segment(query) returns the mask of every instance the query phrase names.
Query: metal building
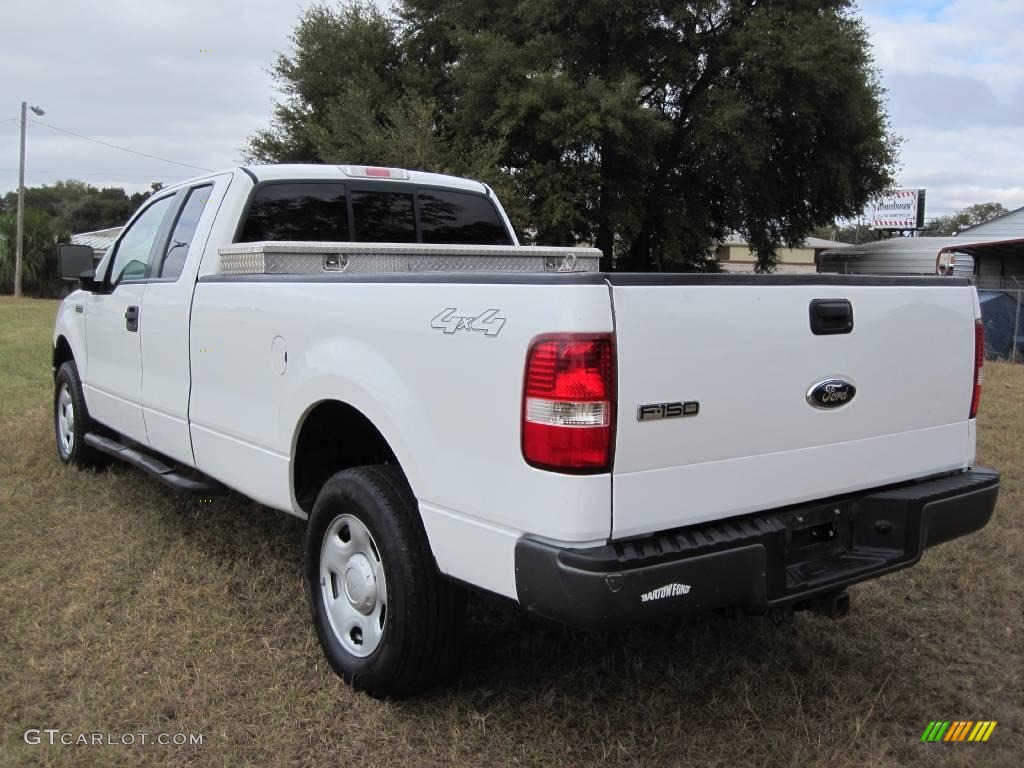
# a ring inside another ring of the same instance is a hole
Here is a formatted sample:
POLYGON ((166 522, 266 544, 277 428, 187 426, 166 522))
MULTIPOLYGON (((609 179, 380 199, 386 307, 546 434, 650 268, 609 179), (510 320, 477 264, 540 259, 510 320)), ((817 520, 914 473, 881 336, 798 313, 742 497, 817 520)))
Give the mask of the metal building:
POLYGON ((120 234, 124 227, 114 227, 106 229, 76 234, 71 235, 70 242, 73 244, 87 245, 93 248, 95 261, 98 262, 120 234))
MULTIPOLYGON (((776 273, 783 274, 815 273, 818 256, 825 250, 845 247, 845 243, 813 237, 808 237, 797 246, 793 247, 781 246, 776 251, 776 273)), ((757 262, 756 255, 745 238, 734 232, 716 246, 716 258, 721 269, 726 272, 739 273, 753 273, 757 262)))
MULTIPOLYGON (((961 245, 965 242, 954 237, 895 237, 889 239, 830 249, 820 254, 817 261, 817 272, 851 274, 936 275, 940 253, 945 247, 961 245)), ((973 261, 960 260, 960 271, 973 272, 973 261)))

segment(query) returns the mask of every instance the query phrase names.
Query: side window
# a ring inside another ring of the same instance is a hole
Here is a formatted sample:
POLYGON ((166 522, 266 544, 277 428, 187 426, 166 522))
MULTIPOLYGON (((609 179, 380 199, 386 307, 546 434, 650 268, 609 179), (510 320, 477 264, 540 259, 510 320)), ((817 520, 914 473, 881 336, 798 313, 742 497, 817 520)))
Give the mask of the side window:
POLYGON ((248 242, 293 240, 298 241, 349 241, 349 227, 345 185, 331 183, 284 183, 267 185, 257 190, 250 207, 244 227, 237 241, 248 242))
POLYGON ((422 242, 443 244, 510 245, 511 239, 494 205, 484 196, 458 192, 432 190, 418 192, 422 242))
POLYGON ((154 202, 133 222, 117 244, 111 271, 111 286, 126 280, 146 279, 147 265, 158 233, 174 197, 170 195, 154 202))
POLYGON ((353 191, 352 198, 354 225, 354 240, 364 242, 417 243, 413 197, 410 193, 368 191, 364 192, 353 191))
POLYGON ((161 257, 159 271, 154 270, 154 276, 177 279, 181 273, 200 219, 213 186, 206 185, 190 190, 161 257))

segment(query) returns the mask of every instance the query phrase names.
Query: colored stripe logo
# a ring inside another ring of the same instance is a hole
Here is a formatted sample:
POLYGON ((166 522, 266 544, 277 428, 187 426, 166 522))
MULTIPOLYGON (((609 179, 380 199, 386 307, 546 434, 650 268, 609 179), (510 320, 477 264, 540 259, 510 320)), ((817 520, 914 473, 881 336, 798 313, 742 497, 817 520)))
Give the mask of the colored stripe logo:
POLYGON ((965 741, 976 742, 988 741, 998 721, 930 721, 921 737, 921 742, 961 742, 965 741))

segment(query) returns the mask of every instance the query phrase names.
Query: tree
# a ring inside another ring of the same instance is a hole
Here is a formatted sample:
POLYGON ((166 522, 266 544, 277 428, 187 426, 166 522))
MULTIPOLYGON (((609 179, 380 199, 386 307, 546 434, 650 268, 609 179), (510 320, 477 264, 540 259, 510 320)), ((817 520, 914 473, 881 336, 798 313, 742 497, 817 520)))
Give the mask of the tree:
POLYGON ((876 239, 876 234, 862 220, 858 219, 851 222, 834 221, 833 223, 818 227, 811 231, 811 236, 843 243, 854 244, 876 239))
MULTIPOLYGON (((42 211, 26 208, 24 215, 23 288, 25 295, 41 297, 54 297, 59 295, 62 285, 56 263, 56 246, 68 240, 68 235, 62 228, 58 220, 42 211)), ((15 261, 16 212, 0 212, 0 292, 9 294, 13 289, 15 261)))
POLYGON ((986 202, 972 205, 965 208, 950 216, 935 217, 922 231, 922 236, 951 236, 963 229, 981 224, 1010 212, 999 202, 986 202))
POLYGON ((600 0, 466 0, 403 0, 392 18, 367 5, 314 6, 303 13, 292 36, 293 52, 279 56, 272 70, 285 99, 275 107, 270 127, 249 139, 249 158, 270 161, 369 162, 473 175, 494 185, 527 238, 540 243, 592 242, 604 252, 603 266, 635 270, 705 268, 712 242, 732 231, 742 232, 758 253, 760 269, 772 270, 776 246, 797 243, 817 225, 858 214, 871 196, 890 186, 898 142, 890 135, 865 31, 848 2, 701 0, 687 4, 600 0))
MULTIPOLYGON (((83 232, 123 225, 145 199, 163 186, 159 183, 152 183, 150 192, 136 193, 130 196, 120 187, 97 188, 82 181, 69 179, 37 187, 27 187, 25 191, 25 210, 34 209, 55 219, 58 227, 73 232, 83 232)), ((0 210, 9 211, 16 210, 17 192, 9 192, 0 201, 0 210)))

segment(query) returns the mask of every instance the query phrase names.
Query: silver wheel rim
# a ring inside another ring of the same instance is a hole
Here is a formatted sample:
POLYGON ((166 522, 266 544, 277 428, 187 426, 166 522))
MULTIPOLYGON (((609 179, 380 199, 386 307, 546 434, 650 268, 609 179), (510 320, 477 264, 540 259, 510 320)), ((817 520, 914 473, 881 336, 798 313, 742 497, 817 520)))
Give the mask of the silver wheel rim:
POLYGON ((74 436, 75 418, 73 401, 67 384, 63 383, 60 388, 57 401, 57 433, 59 448, 62 456, 66 457, 70 455, 74 446, 74 436))
POLYGON ((335 518, 328 527, 322 540, 320 564, 320 588, 326 615, 336 638, 347 652, 357 657, 366 657, 373 653, 379 645, 384 632, 387 610, 387 590, 383 567, 378 548, 369 531, 361 521, 351 515, 343 514, 335 518))

